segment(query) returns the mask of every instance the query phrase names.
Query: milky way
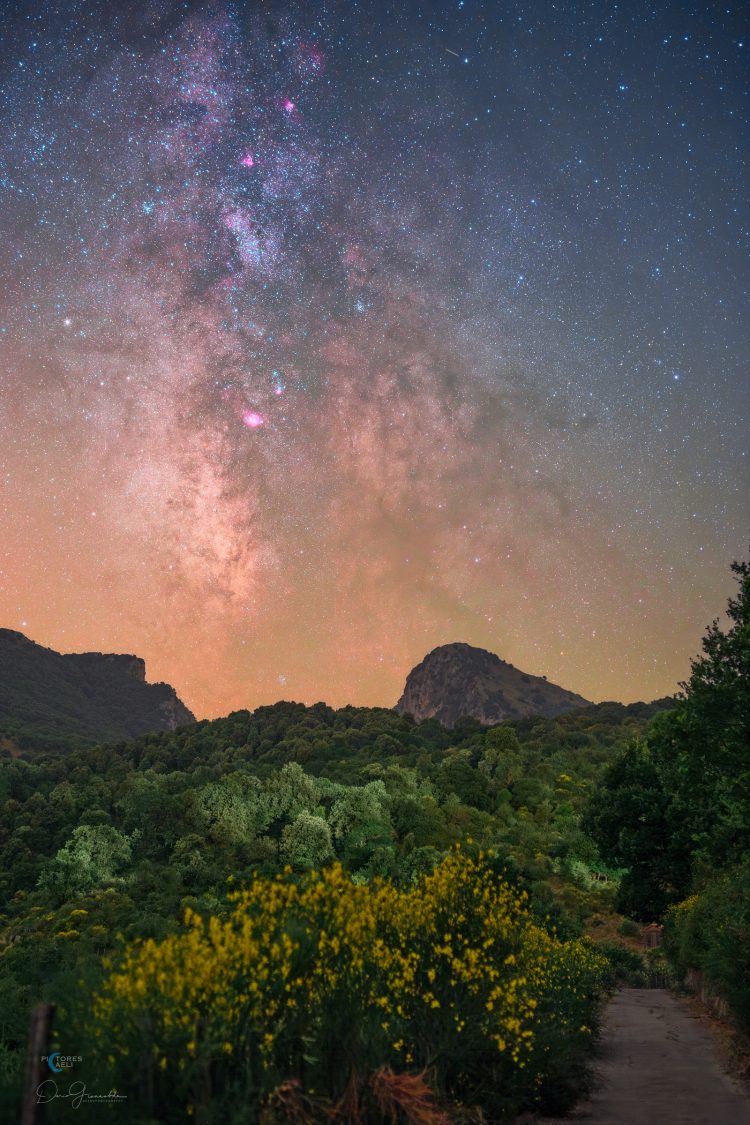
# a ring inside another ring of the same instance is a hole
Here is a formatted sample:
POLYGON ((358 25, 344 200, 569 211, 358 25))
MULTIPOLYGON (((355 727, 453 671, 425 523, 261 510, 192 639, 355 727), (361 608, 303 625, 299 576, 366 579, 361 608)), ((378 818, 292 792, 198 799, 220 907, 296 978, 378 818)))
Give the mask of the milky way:
POLYGON ((747 214, 742 190, 747 134, 743 32, 732 7, 667 5, 417 4, 82 3, 8 4, 1 163, 3 286, 0 311, 0 462, 4 481, 0 554, 0 622, 60 650, 134 651, 146 657, 151 678, 167 678, 200 716, 287 698, 392 705, 411 666, 440 642, 467 640, 592 698, 650 698, 675 691, 707 621, 721 612, 750 523, 747 459, 747 214))

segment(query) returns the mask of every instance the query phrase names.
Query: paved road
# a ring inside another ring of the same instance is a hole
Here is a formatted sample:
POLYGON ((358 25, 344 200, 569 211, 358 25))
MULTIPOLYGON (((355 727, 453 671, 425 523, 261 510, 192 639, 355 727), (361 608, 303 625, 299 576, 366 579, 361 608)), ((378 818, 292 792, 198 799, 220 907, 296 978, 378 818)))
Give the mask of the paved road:
POLYGON ((592 1125, 750 1125, 750 1102, 741 1089, 721 1068, 711 1034, 690 1014, 689 1007, 664 990, 629 989, 617 994, 605 1013, 603 1032, 603 1052, 597 1068, 600 1082, 591 1100, 578 1108, 572 1118, 592 1125))

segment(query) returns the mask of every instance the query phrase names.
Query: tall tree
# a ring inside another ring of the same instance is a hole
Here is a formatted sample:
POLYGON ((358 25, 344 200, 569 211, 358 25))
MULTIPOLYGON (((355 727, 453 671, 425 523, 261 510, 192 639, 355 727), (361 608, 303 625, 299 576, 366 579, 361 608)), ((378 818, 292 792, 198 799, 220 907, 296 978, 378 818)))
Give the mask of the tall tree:
POLYGON ((731 567, 739 582, 739 593, 728 600, 727 625, 722 629, 717 619, 709 626, 702 644, 702 655, 696 658, 675 710, 659 714, 649 730, 646 746, 630 748, 607 772, 586 813, 583 825, 596 841, 605 860, 630 868, 621 888, 620 908, 645 919, 688 892, 698 864, 721 869, 750 855, 750 562, 734 562, 731 567))

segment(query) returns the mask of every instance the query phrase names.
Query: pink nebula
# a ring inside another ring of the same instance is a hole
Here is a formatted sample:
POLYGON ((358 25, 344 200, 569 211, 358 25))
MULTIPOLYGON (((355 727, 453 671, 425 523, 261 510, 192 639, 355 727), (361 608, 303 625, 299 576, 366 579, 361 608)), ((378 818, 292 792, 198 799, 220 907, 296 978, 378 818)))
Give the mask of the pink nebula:
POLYGON ((283 108, 287 113, 291 113, 295 108, 295 103, 291 99, 287 98, 283 102, 283 108))
POLYGON ((250 410, 247 410, 242 413, 242 421, 245 426, 251 429, 257 429, 264 425, 265 421, 262 415, 250 410))
POLYGON ((255 163, 252 153, 248 152, 244 156, 241 161, 241 164, 246 167, 253 167, 255 163))

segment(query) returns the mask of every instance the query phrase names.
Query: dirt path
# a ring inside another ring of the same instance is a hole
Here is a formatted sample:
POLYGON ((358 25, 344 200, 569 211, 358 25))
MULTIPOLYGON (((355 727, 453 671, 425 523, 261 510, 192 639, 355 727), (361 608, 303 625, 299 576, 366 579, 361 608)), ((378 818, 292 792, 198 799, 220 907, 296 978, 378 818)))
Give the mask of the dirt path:
POLYGON ((720 1066, 715 1045, 709 1033, 682 1003, 665 990, 629 989, 618 994, 606 1010, 603 1029, 603 1053, 598 1065, 599 1085, 591 1100, 580 1106, 572 1118, 595 1125, 750 1125, 750 1100, 720 1066))

